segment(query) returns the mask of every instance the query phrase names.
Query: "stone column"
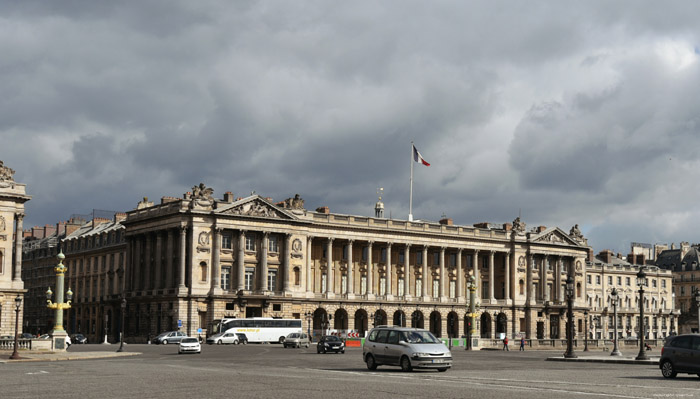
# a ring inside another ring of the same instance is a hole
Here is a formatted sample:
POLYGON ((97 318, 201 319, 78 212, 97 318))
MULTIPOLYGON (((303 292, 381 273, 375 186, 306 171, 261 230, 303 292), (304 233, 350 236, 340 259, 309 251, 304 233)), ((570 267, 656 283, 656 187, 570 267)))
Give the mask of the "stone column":
POLYGON ((494 269, 495 269, 494 262, 495 251, 490 251, 489 262, 489 299, 491 303, 495 303, 494 286, 494 278, 495 280, 494 274, 495 276, 494 269))
POLYGON ((142 287, 144 291, 151 289, 153 285, 151 279, 152 274, 152 249, 152 233, 146 233, 145 238, 145 253, 143 254, 144 264, 144 281, 142 287))
POLYGON ((540 264, 540 299, 543 301, 547 300, 546 299, 546 288, 547 276, 546 269, 547 255, 544 255, 540 264))
POLYGON ((507 301, 511 299, 511 291, 510 293, 511 287, 511 255, 510 251, 507 251, 505 256, 504 263, 504 268, 505 288, 505 292, 504 299, 507 301))
POLYGON ((178 286, 178 291, 182 292, 186 290, 186 284, 185 286, 186 277, 185 279, 186 259, 187 233, 187 226, 180 226, 180 250, 178 270, 179 279, 178 286))
POLYGON ((464 301, 463 282, 464 284, 464 275, 462 267, 462 254, 463 248, 458 248, 456 256, 457 279, 456 288, 457 293, 456 294, 457 301, 460 302, 464 301))
POLYGON ((159 289, 164 288, 161 286, 162 276, 162 231, 158 231, 156 234, 156 242, 155 265, 155 274, 154 289, 159 289))
POLYGON ((166 249, 166 272, 166 288, 171 289, 173 286, 173 249, 174 243, 173 232, 172 228, 167 230, 166 249))
POLYGON ((22 251, 23 229, 23 219, 25 215, 22 213, 16 213, 15 216, 16 225, 15 242, 15 261, 13 273, 13 283, 21 283, 21 273, 22 251))
POLYGON ((290 272, 291 245, 291 234, 287 233, 285 236, 285 245, 284 258, 282 259, 283 271, 284 276, 283 277, 283 289, 285 294, 290 291, 290 281, 291 277, 290 272))
MULTIPOLYGON (((132 263, 134 249, 133 248, 133 241, 132 237, 125 237, 126 245, 126 256, 124 268, 124 292, 131 291, 133 286, 132 275, 133 277, 133 261, 132 263)), ((77 281, 77 270, 74 269, 74 273, 77 281)), ((76 284, 76 289, 78 288, 76 284)))
POLYGON ((426 299, 430 297, 428 289, 429 285, 429 280, 431 280, 431 276, 428 269, 428 246, 423 246, 422 259, 423 263, 422 268, 422 296, 426 299))
POLYGON ((479 262, 478 253, 479 255, 479 250, 474 250, 473 265, 473 271, 476 283, 477 288, 475 294, 478 301, 480 303, 482 299, 482 282, 480 277, 479 262))
POLYGON ((558 255, 556 263, 555 276, 555 282, 556 286, 554 292, 555 290, 555 301, 558 302, 562 302, 561 281, 561 280, 562 259, 558 255))
POLYGON ((438 298, 442 301, 445 296, 445 288, 448 278, 446 270, 445 261, 445 247, 441 247, 440 249, 439 264, 440 274, 438 298))
POLYGON ((367 295, 374 295, 373 278, 373 272, 374 272, 372 256, 373 242, 369 240, 368 244, 367 267, 367 295))
MULTIPOLYGON (((142 235, 134 236, 134 246, 135 248, 133 256, 134 273, 133 278, 134 283, 133 288, 134 291, 139 291, 143 290, 144 285, 143 270, 143 257, 142 250, 143 246, 142 239, 142 235)), ((89 264, 86 260, 86 269, 89 264)))
POLYGON ((220 254, 222 230, 224 230, 220 227, 214 227, 212 230, 212 248, 211 287, 211 291, 213 294, 217 294, 221 293, 221 286, 220 281, 221 271, 220 254))
POLYGON ((237 257, 237 291, 243 291, 245 288, 245 230, 240 230, 239 235, 237 257))
POLYGON ((354 275, 353 252, 353 240, 349 240, 347 246, 347 291, 348 295, 353 296, 355 292, 354 287, 354 275))
POLYGON ((314 289, 313 285, 312 262, 312 249, 313 239, 312 235, 307 237, 306 260, 306 286, 307 296, 312 293, 313 293, 314 289))
POLYGON ((274 287, 268 287, 268 279, 267 281, 268 273, 268 246, 269 232, 263 232, 263 236, 261 246, 262 247, 260 257, 259 264, 259 268, 261 276, 260 281, 260 291, 264 292, 270 289, 274 289, 274 287))
POLYGON ((527 266, 526 285, 527 283, 526 292, 527 297, 525 301, 531 305, 534 301, 534 294, 533 283, 534 285, 533 276, 533 270, 535 266, 534 261, 534 255, 531 253, 527 255, 527 266))
POLYGON ((410 297, 410 287, 412 286, 411 279, 412 273, 410 265, 410 244, 406 244, 404 251, 404 297, 410 297))
POLYGON ((326 269, 327 273, 326 284, 326 293, 330 294, 334 293, 334 274, 333 251, 333 238, 327 238, 326 261, 326 269))
POLYGON ((391 255, 392 243, 387 243, 386 251, 386 274, 385 285, 386 283, 385 292, 387 297, 392 297, 392 272, 391 255))

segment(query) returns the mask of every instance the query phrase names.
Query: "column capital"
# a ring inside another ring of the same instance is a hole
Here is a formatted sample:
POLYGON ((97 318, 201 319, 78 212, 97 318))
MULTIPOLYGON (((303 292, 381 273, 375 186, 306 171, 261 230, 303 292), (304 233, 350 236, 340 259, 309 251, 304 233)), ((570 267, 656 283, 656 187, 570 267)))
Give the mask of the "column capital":
POLYGON ((352 245, 353 244, 355 240, 353 239, 349 239, 347 240, 349 245, 352 245))
POLYGON ((374 242, 375 241, 369 240, 367 242, 369 247, 373 246, 374 242))
POLYGON ((187 232, 188 228, 189 227, 185 225, 181 225, 179 226, 180 234, 183 235, 187 232))
POLYGON ((478 255, 480 251, 479 249, 473 249, 474 255, 478 255))
POLYGON ((447 248, 446 246, 441 246, 440 249, 443 254, 447 248))
POLYGON ((25 216, 25 213, 21 212, 17 212, 16 214, 15 212, 15 219, 19 220, 17 221, 22 221, 25 216))
POLYGON ((214 226, 212 229, 215 233, 220 234, 224 229, 223 227, 219 226, 214 226))
POLYGON ((266 238, 269 237, 270 233, 269 231, 262 231, 263 234, 266 238))
POLYGON ((465 248, 458 247, 457 250, 458 255, 461 255, 464 249, 465 248))
POLYGON ((410 250, 411 245, 410 243, 406 243, 405 245, 404 243, 405 248, 410 250))
POLYGON ((386 244, 387 248, 391 248, 393 244, 392 242, 387 242, 386 244))
POLYGON ((327 239, 329 243, 334 243, 332 242, 336 239, 332 237, 328 237, 327 239))

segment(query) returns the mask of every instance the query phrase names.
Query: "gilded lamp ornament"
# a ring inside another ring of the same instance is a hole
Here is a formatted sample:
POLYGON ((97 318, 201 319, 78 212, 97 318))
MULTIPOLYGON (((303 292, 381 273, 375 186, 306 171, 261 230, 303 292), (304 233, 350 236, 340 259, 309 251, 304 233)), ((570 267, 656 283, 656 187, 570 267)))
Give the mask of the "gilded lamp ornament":
POLYGON ((57 256, 59 263, 54 269, 56 273, 56 302, 52 302, 53 293, 50 287, 46 290, 47 307, 55 310, 55 322, 54 331, 63 331, 63 310, 70 308, 73 294, 72 290, 69 287, 65 295, 65 303, 64 300, 64 279, 67 268, 62 262, 65 258, 65 256, 61 251, 57 256))

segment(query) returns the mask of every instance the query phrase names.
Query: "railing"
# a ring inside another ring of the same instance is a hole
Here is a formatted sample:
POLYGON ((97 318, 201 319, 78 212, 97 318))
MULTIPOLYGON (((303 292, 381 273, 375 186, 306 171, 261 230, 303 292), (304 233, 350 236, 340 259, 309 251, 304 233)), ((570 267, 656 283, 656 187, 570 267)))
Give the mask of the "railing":
MULTIPOLYGON (((14 337, 9 339, 0 339, 0 350, 14 350, 14 337)), ((18 339, 18 349, 22 349, 31 350, 32 348, 32 339, 18 339)))

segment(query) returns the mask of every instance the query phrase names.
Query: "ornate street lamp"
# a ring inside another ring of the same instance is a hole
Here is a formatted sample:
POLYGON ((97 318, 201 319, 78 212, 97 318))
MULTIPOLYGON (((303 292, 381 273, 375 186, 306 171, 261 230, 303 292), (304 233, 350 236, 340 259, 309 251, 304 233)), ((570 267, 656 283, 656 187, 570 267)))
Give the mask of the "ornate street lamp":
POLYGON ((309 311, 304 314, 304 315, 307 321, 307 332, 310 342, 312 342, 311 327, 311 321, 313 318, 313 313, 309 311))
POLYGON ((63 310, 71 308, 72 292, 70 288, 65 294, 66 301, 64 304, 64 278, 67 268, 62 262, 65 256, 61 251, 57 256, 59 263, 54 269, 56 273, 56 303, 51 300, 53 294, 50 288, 46 291, 47 303, 47 307, 55 310, 55 323, 53 330, 49 333, 53 340, 53 345, 54 349, 67 349, 65 344, 67 334, 63 328, 63 310))
POLYGON ((477 284, 475 276, 471 272, 469 275, 469 279, 467 283, 467 287, 469 291, 469 325, 467 329, 467 345, 465 345, 465 350, 472 350, 472 337, 475 333, 475 322, 477 307, 476 300, 476 296, 477 284))
POLYGON ((638 327, 639 329, 639 346, 639 355, 634 359, 639 360, 648 360, 645 351, 644 342, 646 327, 645 329, 644 310, 644 286, 646 286, 647 282, 646 274, 644 272, 641 267, 637 275, 637 283, 639 287, 640 303, 640 322, 638 327))
POLYGON ((123 352, 124 339, 125 325, 125 317, 127 302, 125 297, 123 297, 121 303, 121 316, 120 337, 120 346, 117 351, 118 352, 123 352))
POLYGON ((696 290, 694 296, 698 311, 698 331, 700 334, 700 290, 696 290))
POLYGON ((22 298, 20 295, 17 295, 15 299, 15 304, 16 310, 15 308, 16 315, 15 330, 14 345, 14 349, 12 354, 9 359, 14 360, 21 359, 18 353, 18 339, 19 331, 18 333, 19 318, 19 314, 21 306, 22 298))
POLYGON ((584 310, 584 352, 587 352, 588 350, 587 339, 588 341, 588 310, 584 310))
POLYGON ((567 349, 564 355, 565 358, 577 358, 577 356, 574 352, 573 347, 573 337, 574 329, 573 312, 574 286, 574 281, 573 276, 569 275, 566 281, 566 292, 568 308, 567 317, 567 349))
POLYGON ((618 323, 617 314, 617 305, 619 300, 619 296, 617 291, 615 287, 613 287, 611 293, 611 298, 613 303, 614 317, 614 335, 613 340, 614 346, 610 356, 620 356, 622 355, 618 348, 618 340, 617 321, 618 323))

